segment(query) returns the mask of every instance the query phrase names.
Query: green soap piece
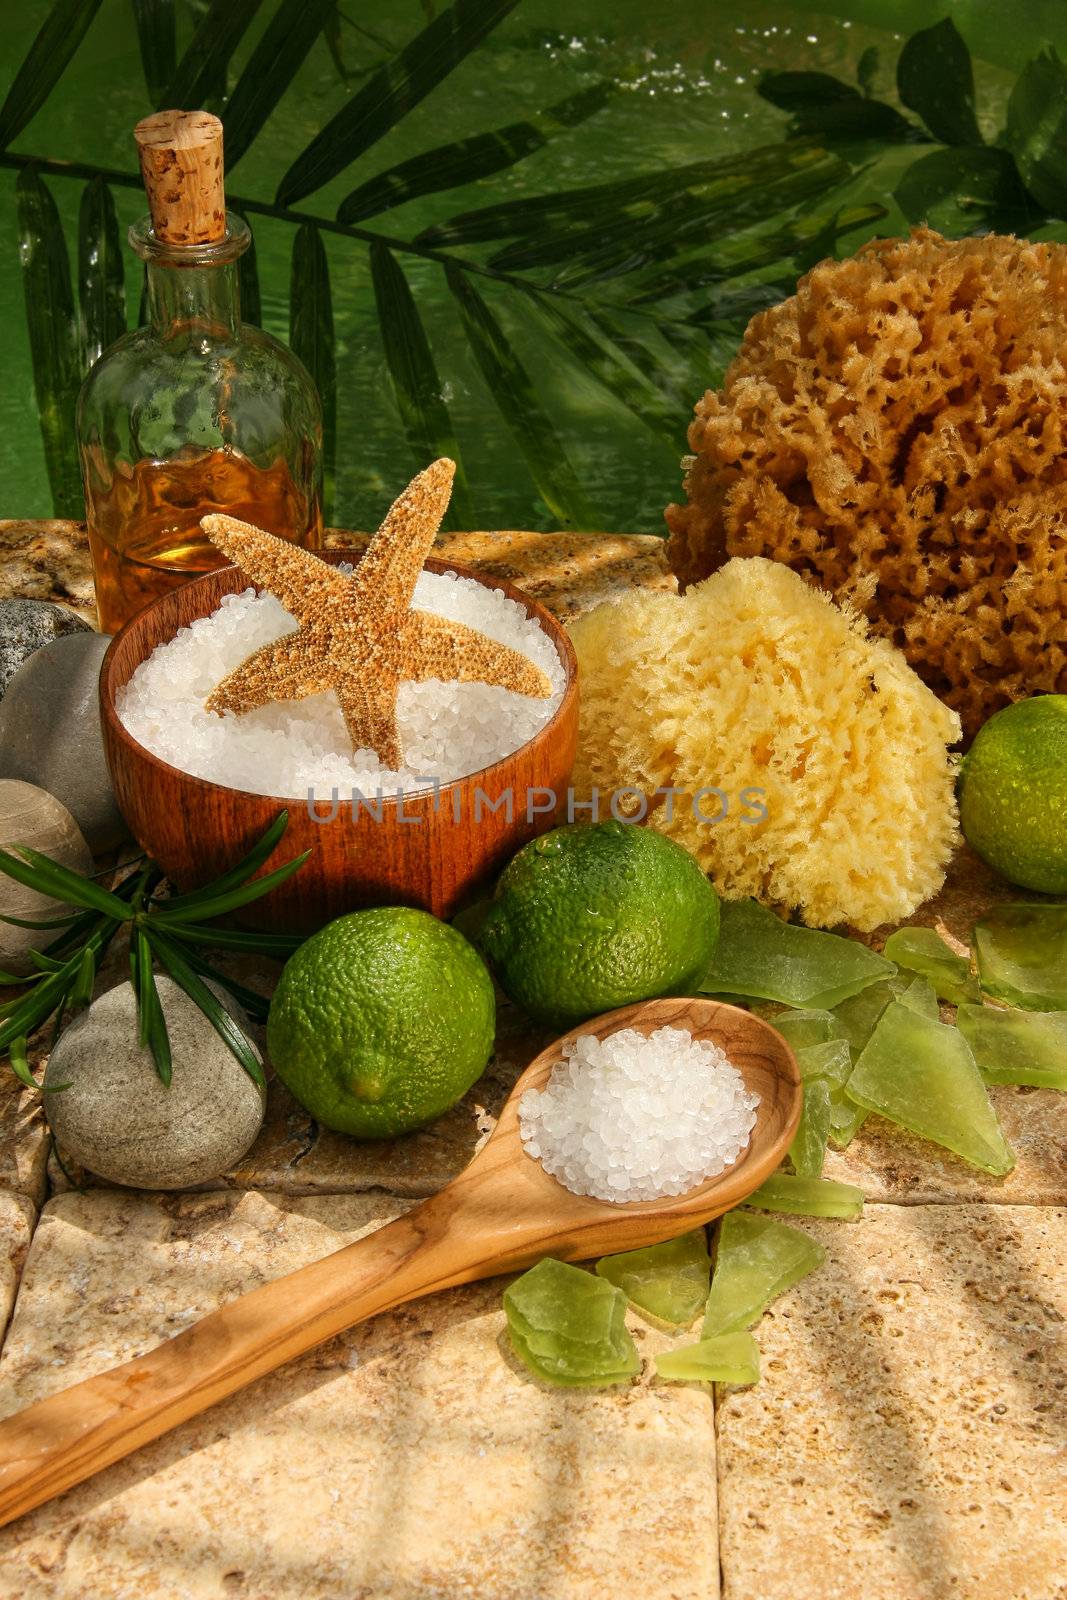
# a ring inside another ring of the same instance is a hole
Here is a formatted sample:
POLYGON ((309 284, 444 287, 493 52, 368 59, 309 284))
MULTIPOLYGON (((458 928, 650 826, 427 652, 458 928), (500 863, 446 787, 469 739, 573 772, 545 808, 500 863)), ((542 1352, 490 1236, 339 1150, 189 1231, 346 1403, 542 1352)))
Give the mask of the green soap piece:
POLYGON ((827 1079, 833 1086, 840 1087, 846 1083, 852 1067, 851 1051, 845 1039, 834 1039, 822 1044, 809 1045, 795 1050, 802 1079, 806 1082, 810 1079, 827 1079))
POLYGON ((596 1265, 596 1273, 621 1289, 632 1305, 663 1322, 676 1326, 690 1324, 704 1306, 709 1293, 711 1265, 704 1228, 701 1228, 656 1245, 603 1258, 596 1265))
POLYGON ((510 1339, 516 1352, 536 1374, 554 1383, 572 1386, 623 1382, 640 1371, 640 1357, 625 1323, 626 1295, 603 1278, 548 1257, 507 1287, 503 1298, 510 1339))
POLYGON ((1015 904, 994 909, 974 927, 974 943, 981 989, 990 996, 1027 1010, 1051 1012, 1067 1009, 1067 903, 1053 904, 1015 904))
POLYGON ((803 1178, 776 1171, 744 1202, 748 1206, 788 1214, 838 1218, 853 1220, 862 1215, 865 1198, 862 1189, 832 1180, 803 1178))
POLYGON ((805 1078, 803 1085, 803 1103, 800 1121, 788 1152, 795 1174, 807 1178, 818 1178, 822 1172, 830 1127, 831 1107, 830 1099, 831 1087, 827 1079, 822 1077, 805 1078))
POLYGON ((969 1004, 960 1006, 957 1013, 957 1026, 970 1046, 985 1082, 1044 1087, 1067 1092, 1067 1011, 1042 1012, 998 1009, 969 1004))
POLYGON ((760 1374, 759 1349, 750 1333, 734 1332, 706 1338, 698 1342, 661 1353, 656 1358, 656 1374, 669 1381, 706 1381, 736 1384, 752 1384, 758 1381, 760 1374))
POLYGON ((895 1000, 885 1009, 848 1082, 848 1097, 919 1135, 949 1149, 980 1169, 999 1176, 1011 1170, 1014 1162, 967 1041, 955 1026, 943 1025, 895 1000))
POLYGON ((898 997, 900 1002, 909 1008, 934 1020, 940 1020, 940 1010, 937 994, 933 985, 928 979, 922 976, 916 976, 903 987, 898 997))
POLYGON ((843 1038, 844 1033, 835 1015, 829 1010, 796 1009, 783 1012, 770 1019, 772 1026, 782 1034, 795 1052, 843 1038))
POLYGON ((825 1249, 805 1233, 769 1217, 736 1210, 727 1213, 721 1222, 715 1266, 703 1329, 703 1337, 743 1330, 755 1324, 769 1304, 825 1260, 825 1249))
POLYGON ((795 1007, 829 1009, 873 983, 894 974, 894 965, 853 939, 787 923, 753 899, 722 903, 720 939, 712 964, 701 988, 705 993, 736 992, 773 1000, 795 1007))
POLYGON ((838 1004, 833 1011, 842 1032, 850 1045, 853 1054, 856 1059, 865 1047, 879 1019, 891 1000, 898 997, 907 985, 898 978, 880 981, 860 993, 838 1004))
POLYGON ((971 972, 968 960, 956 954, 933 928, 899 928, 886 942, 883 954, 901 969, 920 974, 929 980, 940 998, 955 1005, 979 1000, 978 980, 971 972))
POLYGON ((869 1116, 868 1110, 851 1099, 845 1089, 831 1096, 831 1120, 829 1142, 837 1149, 846 1149, 869 1116))

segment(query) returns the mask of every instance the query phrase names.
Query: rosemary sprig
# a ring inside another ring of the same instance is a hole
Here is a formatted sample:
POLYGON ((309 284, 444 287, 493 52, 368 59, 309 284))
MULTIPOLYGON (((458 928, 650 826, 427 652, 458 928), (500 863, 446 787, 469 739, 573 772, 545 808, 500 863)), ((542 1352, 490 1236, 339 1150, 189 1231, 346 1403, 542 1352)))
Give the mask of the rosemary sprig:
POLYGON ((54 1019, 53 1048, 66 1014, 90 1004, 102 958, 120 931, 128 936, 130 981, 136 997, 140 1045, 150 1050, 160 1081, 169 1086, 172 1072, 171 1048, 153 969, 157 963, 200 1008, 245 1070, 262 1087, 264 1074, 249 1040, 204 981, 220 984, 255 1017, 262 1019, 267 1008, 264 999, 205 960, 203 947, 246 951, 283 959, 301 943, 300 935, 214 928, 207 923, 259 899, 298 871, 311 853, 307 851, 252 882, 281 841, 289 820, 284 809, 252 849, 228 871, 198 891, 167 896, 163 870, 148 858, 110 891, 28 847, 0 852, 0 872, 23 885, 78 908, 73 914, 37 923, 0 915, 0 920, 18 926, 57 928, 62 931, 40 952, 29 952, 35 970, 23 977, 0 972, 0 986, 16 986, 22 991, 0 1005, 0 1050, 21 1082, 39 1089, 27 1062, 27 1039, 50 1019, 54 1019))

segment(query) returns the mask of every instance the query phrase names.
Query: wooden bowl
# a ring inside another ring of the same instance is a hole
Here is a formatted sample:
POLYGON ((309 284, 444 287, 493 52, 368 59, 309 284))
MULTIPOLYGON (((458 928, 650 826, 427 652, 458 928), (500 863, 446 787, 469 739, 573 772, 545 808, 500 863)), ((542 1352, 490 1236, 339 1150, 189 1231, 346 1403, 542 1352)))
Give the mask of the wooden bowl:
MULTIPOLYGON (((192 776, 153 755, 129 734, 116 712, 117 693, 153 650, 195 619, 214 612, 224 595, 248 588, 250 580, 235 566, 204 574, 165 595, 131 619, 114 638, 101 667, 100 692, 104 743, 118 805, 135 838, 181 890, 197 888, 234 865, 283 809, 289 810, 289 828, 271 866, 310 847, 312 856, 287 882, 238 914, 246 926, 308 932, 342 914, 366 905, 405 904, 448 918, 526 842, 554 824, 554 811, 527 812, 528 790, 564 795, 576 749, 578 713, 577 663, 569 637, 552 615, 508 582, 485 577, 461 565, 430 558, 426 570, 469 577, 519 603, 549 636, 563 663, 566 682, 562 703, 551 720, 520 750, 478 772, 422 794, 382 799, 381 818, 342 800, 332 820, 313 820, 306 800, 252 794, 192 776), (504 796, 513 795, 510 818, 504 796)), ((333 564, 358 560, 360 551, 332 550, 321 554, 333 564)))

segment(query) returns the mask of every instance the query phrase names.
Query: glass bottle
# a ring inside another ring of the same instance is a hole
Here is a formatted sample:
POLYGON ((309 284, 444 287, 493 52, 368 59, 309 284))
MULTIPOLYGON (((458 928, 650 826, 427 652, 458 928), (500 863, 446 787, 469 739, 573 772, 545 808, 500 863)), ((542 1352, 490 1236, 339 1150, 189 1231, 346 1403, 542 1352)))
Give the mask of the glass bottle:
POLYGON ((288 348, 258 328, 240 322, 238 259, 252 241, 245 221, 224 209, 222 189, 222 125, 207 113, 164 112, 144 120, 136 129, 151 214, 129 230, 130 245, 145 262, 148 322, 112 345, 89 372, 78 400, 77 429, 101 631, 113 633, 145 604, 192 577, 226 563, 198 527, 203 514, 224 512, 314 549, 321 539, 321 407, 311 376, 288 348))

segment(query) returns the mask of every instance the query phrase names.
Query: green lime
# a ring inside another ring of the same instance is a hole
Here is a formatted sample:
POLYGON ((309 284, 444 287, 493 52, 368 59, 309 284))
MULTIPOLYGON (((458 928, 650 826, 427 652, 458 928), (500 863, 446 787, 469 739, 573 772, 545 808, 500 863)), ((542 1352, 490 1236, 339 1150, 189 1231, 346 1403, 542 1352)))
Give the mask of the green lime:
POLYGON ((561 1028, 630 1002, 692 990, 707 971, 719 935, 719 898, 695 859, 674 841, 648 828, 612 821, 561 826, 524 846, 503 871, 477 940, 508 995, 534 1018, 561 1028))
POLYGON ((363 911, 338 918, 310 938, 287 961, 272 1001, 267 1026, 268 1049, 276 1071, 299 1102, 323 1125, 362 1138, 391 1137, 424 1125, 452 1106, 483 1073, 493 1045, 496 1012, 492 979, 475 949, 452 927, 421 911, 395 907, 363 911))
POLYGON ((1047 894, 1067 894, 1067 695, 1048 694, 1019 701, 994 714, 981 728, 962 764, 960 788, 961 825, 967 842, 986 862, 1013 884, 1047 894))

